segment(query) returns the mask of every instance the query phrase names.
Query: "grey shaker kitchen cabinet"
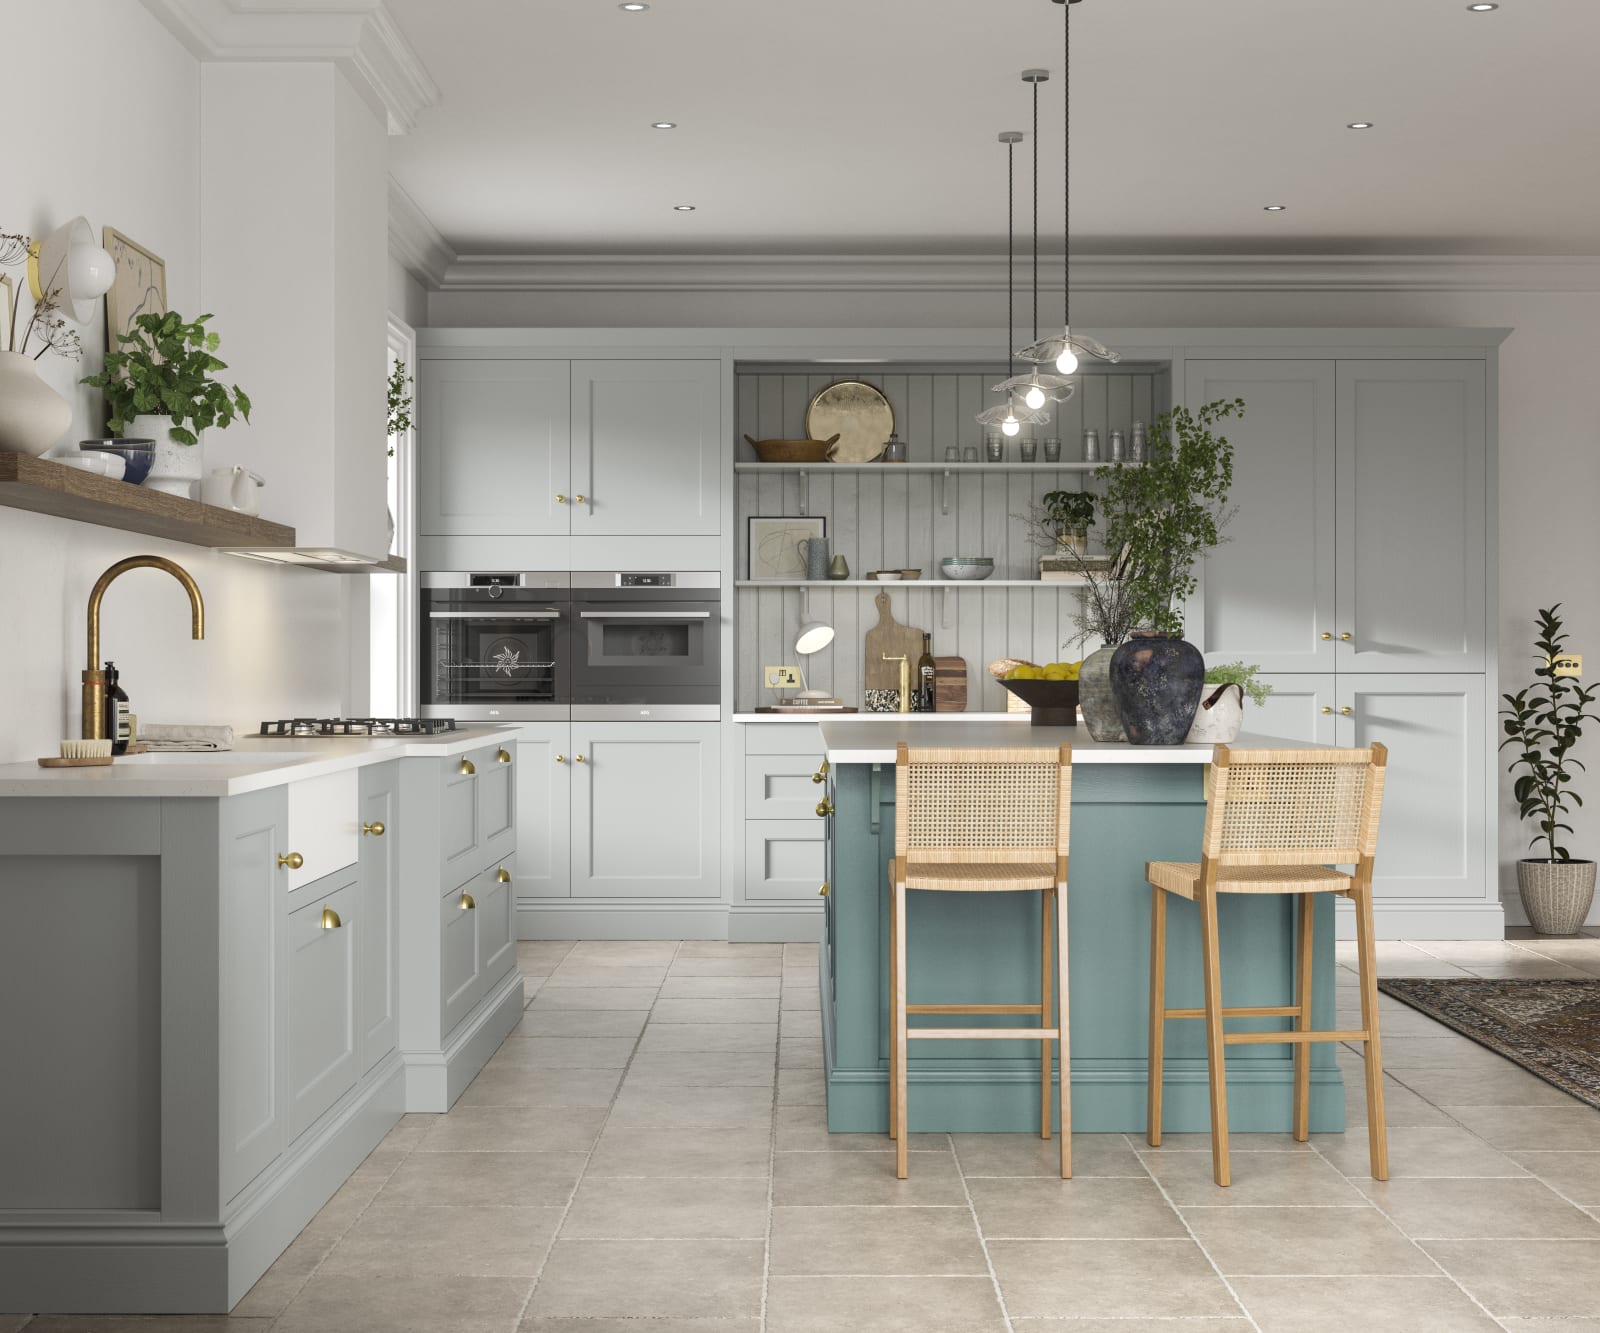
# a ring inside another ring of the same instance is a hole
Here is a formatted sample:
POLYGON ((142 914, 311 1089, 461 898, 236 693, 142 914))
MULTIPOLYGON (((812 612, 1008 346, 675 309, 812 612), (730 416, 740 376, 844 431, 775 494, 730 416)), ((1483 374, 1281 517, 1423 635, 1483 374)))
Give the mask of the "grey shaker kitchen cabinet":
POLYGON ((398 857, 405 832, 397 817, 398 766, 391 763, 369 766, 360 771, 360 814, 362 834, 360 861, 361 928, 357 936, 358 1013, 362 1071, 363 1075, 397 1047, 398 1035, 399 889, 398 857))
POLYGON ((515 750, 518 768, 516 787, 516 854, 513 868, 515 896, 521 900, 571 897, 571 816, 574 767, 570 723, 564 722, 519 724, 515 750))
POLYGON ((362 924, 360 905, 361 887, 352 873, 344 884, 292 911, 288 916, 287 1060, 289 1136, 293 1142, 357 1083, 359 1077, 358 962, 362 924))

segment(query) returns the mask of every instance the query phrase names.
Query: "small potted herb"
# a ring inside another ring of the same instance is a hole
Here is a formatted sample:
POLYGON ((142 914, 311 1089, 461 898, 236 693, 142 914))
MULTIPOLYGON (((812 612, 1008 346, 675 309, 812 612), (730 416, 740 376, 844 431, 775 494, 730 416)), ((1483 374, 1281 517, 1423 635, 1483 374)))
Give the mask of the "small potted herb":
POLYGON ((1041 508, 1049 524, 1054 530, 1057 550, 1068 549, 1083 552, 1087 547, 1087 531, 1095 523, 1095 497, 1092 492, 1056 490, 1046 494, 1041 501, 1041 508))
POLYGON ((1236 739, 1242 726, 1245 696, 1260 707, 1273 692, 1273 687, 1258 678, 1259 668, 1241 661, 1210 666, 1206 670, 1200 704, 1186 739, 1187 743, 1228 744, 1236 739))
POLYGON ((1594 860, 1574 860, 1560 838, 1573 830, 1563 820, 1572 805, 1582 805, 1581 797, 1570 789, 1574 770, 1586 767, 1571 754, 1581 737, 1581 723, 1600 719, 1590 710, 1598 687, 1582 687, 1570 665, 1565 663, 1567 639, 1557 605, 1539 611, 1533 683, 1514 694, 1504 694, 1502 750, 1512 746, 1515 755, 1508 767, 1514 778, 1513 793, 1522 819, 1534 821, 1537 831, 1529 846, 1545 855, 1518 860, 1518 889, 1530 923, 1540 934, 1575 935, 1586 919, 1595 892, 1596 866, 1594 860))

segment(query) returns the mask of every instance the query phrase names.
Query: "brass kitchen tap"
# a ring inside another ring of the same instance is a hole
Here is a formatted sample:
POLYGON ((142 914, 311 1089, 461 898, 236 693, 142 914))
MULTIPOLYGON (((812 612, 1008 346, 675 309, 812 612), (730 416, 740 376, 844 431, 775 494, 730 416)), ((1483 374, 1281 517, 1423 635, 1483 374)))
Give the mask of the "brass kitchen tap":
POLYGON ((82 674, 82 736, 86 739, 104 739, 105 676, 100 663, 100 620, 102 600, 111 583, 130 569, 148 567, 165 570, 178 580, 188 594, 192 610, 192 637, 196 640, 204 639, 204 605, 198 585, 189 573, 173 561, 153 555, 140 555, 121 560, 106 570, 97 581, 90 594, 87 612, 87 667, 82 674))

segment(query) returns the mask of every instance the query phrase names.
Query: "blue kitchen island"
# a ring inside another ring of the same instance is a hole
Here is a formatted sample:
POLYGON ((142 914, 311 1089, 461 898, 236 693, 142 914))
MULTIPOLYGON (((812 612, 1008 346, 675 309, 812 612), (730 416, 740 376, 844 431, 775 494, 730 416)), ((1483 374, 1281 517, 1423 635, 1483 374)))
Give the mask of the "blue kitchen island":
MULTIPOLYGON (((836 1132, 887 1132, 889 1043, 889 862, 894 853, 896 745, 1074 747, 1069 888, 1071 1092, 1075 1132, 1141 1132, 1145 1129, 1151 892, 1142 872, 1147 860, 1198 861, 1205 811, 1204 776, 1212 747, 1149 748, 1094 742, 1084 728, 1033 728, 1025 722, 907 717, 822 721, 828 771, 826 927, 821 956, 822 1019, 829 1130, 836 1132)), ((1040 994, 1039 894, 908 894, 908 999, 910 1003, 1030 1003, 1040 994)), ((912 1042, 908 1071, 908 1124, 914 1132, 1039 1132, 1039 1042, 912 1042)), ((1292 1004, 1294 898, 1226 896, 1219 903, 1222 988, 1229 1007, 1292 1004)), ((1292 1047, 1267 1044, 1231 1047, 1227 1055, 1230 1123, 1235 1133, 1291 1129, 1292 1047)), ((1171 1019, 1166 1036, 1164 1130, 1203 1133, 1209 1126, 1202 1023, 1171 1019)), ((1197 913, 1193 904, 1174 899, 1169 906, 1167 1005, 1172 1008, 1202 1005, 1197 913)), ((1331 1043, 1312 1045, 1311 1130, 1342 1132, 1346 1099, 1331 1043)), ((1324 894, 1316 904, 1314 1026, 1335 1027, 1334 901, 1324 894)), ((1292 1019, 1230 1019, 1230 1030, 1287 1028, 1292 1019)), ((912 1017, 912 1024, 981 1025, 984 1016, 912 1017)), ((1289 742, 1242 736, 1234 747, 1289 746, 1289 742)), ((996 1017, 997 1026, 1028 1021, 996 1017)))

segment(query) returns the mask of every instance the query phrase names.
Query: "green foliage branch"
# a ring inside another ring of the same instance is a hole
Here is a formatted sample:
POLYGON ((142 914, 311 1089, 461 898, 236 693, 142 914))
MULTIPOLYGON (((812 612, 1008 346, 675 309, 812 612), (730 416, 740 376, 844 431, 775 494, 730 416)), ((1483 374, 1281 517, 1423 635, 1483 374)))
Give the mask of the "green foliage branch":
POLYGON ((228 366, 216 356, 219 336, 206 328, 209 313, 189 322, 175 312, 147 312, 136 317, 131 331, 118 336, 119 348, 107 353, 101 372, 84 378, 81 382, 104 390, 108 430, 115 435, 124 435, 137 415, 160 414, 171 417, 170 439, 184 445, 196 445, 199 430, 228 427, 237 415, 249 421, 251 400, 236 383, 228 387, 213 377, 228 366))

